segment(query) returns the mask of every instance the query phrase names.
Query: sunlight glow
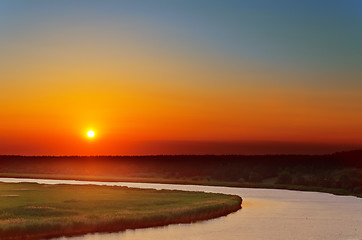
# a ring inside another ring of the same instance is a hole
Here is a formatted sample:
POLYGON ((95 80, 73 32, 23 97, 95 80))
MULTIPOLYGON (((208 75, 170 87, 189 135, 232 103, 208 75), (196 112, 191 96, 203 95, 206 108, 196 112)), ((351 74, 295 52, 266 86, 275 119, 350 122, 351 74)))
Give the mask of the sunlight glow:
POLYGON ((91 130, 87 132, 87 136, 91 138, 93 138, 95 134, 94 131, 91 130))

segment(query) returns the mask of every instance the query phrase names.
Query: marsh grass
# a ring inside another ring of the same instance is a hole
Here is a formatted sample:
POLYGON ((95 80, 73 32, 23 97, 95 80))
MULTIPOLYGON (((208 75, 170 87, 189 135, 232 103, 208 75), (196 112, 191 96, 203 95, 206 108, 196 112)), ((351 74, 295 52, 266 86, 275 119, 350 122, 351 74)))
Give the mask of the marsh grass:
POLYGON ((110 232, 131 229, 165 225, 175 223, 187 223, 222 216, 240 209, 241 205, 241 198, 237 196, 198 192, 144 189, 113 186, 76 185, 48 185, 32 183, 0 183, 0 239, 40 239, 59 236, 68 236, 96 232, 110 232), (17 195, 19 196, 11 198, 3 196, 17 195))

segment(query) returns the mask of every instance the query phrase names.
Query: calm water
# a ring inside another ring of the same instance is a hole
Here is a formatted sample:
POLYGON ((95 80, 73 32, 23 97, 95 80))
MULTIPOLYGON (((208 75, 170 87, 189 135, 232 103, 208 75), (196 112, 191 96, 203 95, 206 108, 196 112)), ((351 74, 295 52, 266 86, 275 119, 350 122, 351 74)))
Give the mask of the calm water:
POLYGON ((11 178, 0 178, 1 182, 33 182, 51 184, 63 183, 68 184, 85 184, 112 185, 145 188, 166 189, 213 192, 240 195, 243 199, 243 208, 237 212, 217 219, 189 224, 179 224, 162 227, 132 230, 115 233, 89 234, 83 236, 66 238, 62 237, 57 240, 152 240, 218 240, 222 239, 239 240, 256 240, 260 239, 277 240, 283 239, 318 240, 324 239, 333 240, 362 240, 362 199, 349 196, 337 196, 325 193, 305 192, 281 190, 238 188, 184 185, 112 182, 95 182, 64 180, 19 179, 11 178))

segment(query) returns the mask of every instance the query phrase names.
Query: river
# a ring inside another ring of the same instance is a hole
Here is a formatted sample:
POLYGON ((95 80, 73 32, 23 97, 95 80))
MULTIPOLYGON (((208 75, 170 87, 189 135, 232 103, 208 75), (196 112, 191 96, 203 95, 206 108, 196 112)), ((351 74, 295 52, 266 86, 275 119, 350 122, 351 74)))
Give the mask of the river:
POLYGON ((152 240, 218 240, 222 239, 231 240, 266 240, 285 240, 319 240, 323 239, 334 240, 362 240, 362 199, 351 196, 338 196, 326 193, 294 191, 288 190, 242 188, 187 185, 115 182, 97 182, 65 180, 24 179, 10 178, 0 178, 0 182, 33 182, 47 184, 84 184, 111 185, 146 188, 180 190, 191 191, 199 191, 240 195, 243 199, 242 209, 225 217, 189 224, 178 224, 161 227, 131 230, 114 233, 99 233, 73 237, 62 237, 53 240, 152 240))

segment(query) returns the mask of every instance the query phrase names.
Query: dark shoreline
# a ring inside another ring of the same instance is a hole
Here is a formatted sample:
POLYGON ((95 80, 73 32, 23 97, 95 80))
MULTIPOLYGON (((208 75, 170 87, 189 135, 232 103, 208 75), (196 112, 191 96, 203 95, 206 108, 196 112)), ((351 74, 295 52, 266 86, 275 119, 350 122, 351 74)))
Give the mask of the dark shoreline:
POLYGON ((317 186, 304 186, 267 184, 259 183, 246 183, 224 182, 219 182, 215 181, 211 182, 204 182, 200 181, 171 179, 133 178, 115 178, 100 176, 102 177, 80 176, 77 177, 69 175, 70 176, 60 175, 50 176, 46 174, 18 174, 0 173, 0 178, 21 178, 28 179, 63 180, 90 181, 105 182, 118 182, 141 183, 168 184, 189 185, 212 186, 228 187, 247 188, 274 189, 284 190, 305 191, 314 192, 327 193, 339 196, 352 196, 362 198, 362 194, 354 194, 349 192, 342 189, 335 189, 325 188, 317 186))
POLYGON ((174 155, 128 156, 0 156, 0 176, 7 177, 18 177, 56 179, 70 179, 94 181, 114 181, 160 183, 181 184, 188 184, 237 187, 282 189, 324 192, 340 195, 349 195, 362 197, 362 150, 357 150, 324 155, 174 155))

